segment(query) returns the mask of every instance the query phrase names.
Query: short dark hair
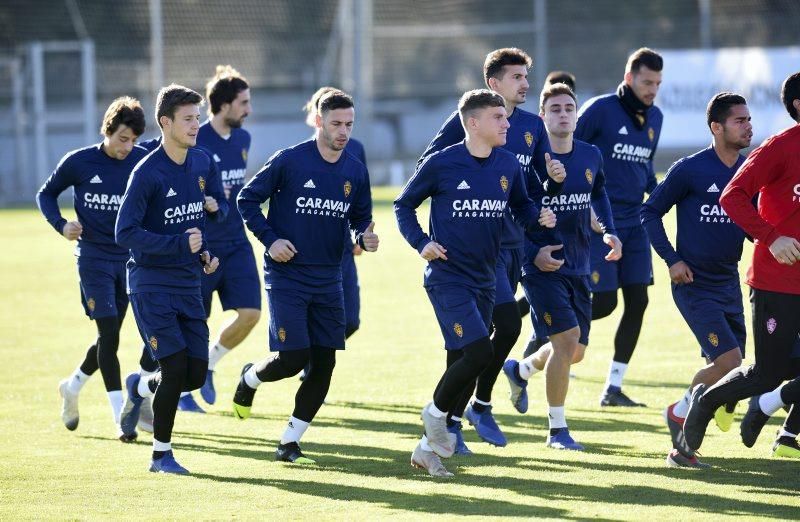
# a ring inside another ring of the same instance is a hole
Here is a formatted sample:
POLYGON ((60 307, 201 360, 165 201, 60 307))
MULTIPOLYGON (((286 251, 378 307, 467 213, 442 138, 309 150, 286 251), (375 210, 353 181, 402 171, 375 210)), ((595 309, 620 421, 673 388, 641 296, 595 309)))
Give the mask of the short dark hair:
POLYGON ((505 107, 505 101, 502 96, 488 89, 476 89, 465 92, 461 97, 458 104, 458 109, 462 125, 465 124, 466 120, 477 110, 492 107, 505 107))
POLYGON ((555 84, 546 85, 542 91, 540 97, 540 111, 544 112, 545 103, 550 98, 559 95, 567 95, 571 97, 577 107, 577 97, 571 88, 566 83, 553 83, 555 84))
POLYGON ((663 70, 663 60, 662 56, 650 48, 642 47, 631 54, 628 58, 625 71, 626 72, 638 73, 642 66, 646 67, 651 70, 658 72, 663 70))
POLYGON ((490 52, 486 57, 483 69, 485 82, 488 88, 490 78, 502 79, 503 72, 503 68, 508 65, 524 65, 528 70, 532 65, 532 61, 529 55, 522 50, 517 48, 501 48, 490 52))
POLYGON ((321 116, 332 110, 350 108, 354 108, 354 102, 352 97, 343 91, 335 89, 333 89, 324 94, 321 95, 317 104, 317 111, 321 116))
POLYGON ((160 116, 166 116, 172 120, 174 120, 176 109, 181 106, 188 105, 202 105, 204 100, 200 94, 193 90, 187 87, 173 83, 161 89, 157 95, 156 106, 156 120, 159 126, 163 128, 160 121, 160 116))
POLYGON ((576 89, 576 79, 575 75, 571 73, 566 71, 557 70, 549 73, 546 78, 544 87, 546 88, 548 85, 562 83, 560 84, 565 84, 574 92, 576 89))
POLYGON ((706 114, 707 118, 707 123, 710 129, 713 122, 724 124, 729 115, 733 106, 747 104, 746 99, 741 95, 730 92, 720 92, 712 97, 707 106, 706 114))
POLYGON ((229 65, 217 65, 215 75, 206 83, 206 97, 209 102, 209 109, 212 115, 219 113, 223 104, 232 103, 236 98, 240 92, 249 89, 249 85, 246 79, 235 69, 229 65))
POLYGON ((781 99, 787 111, 792 119, 800 123, 800 115, 793 104, 794 101, 800 99, 800 71, 787 77, 782 84, 781 93, 781 99))
POLYGON ((131 97, 125 96, 114 99, 107 109, 104 115, 101 126, 100 131, 104 136, 109 137, 117 131, 120 125, 126 125, 138 137, 142 135, 145 129, 145 114, 139 100, 131 97))

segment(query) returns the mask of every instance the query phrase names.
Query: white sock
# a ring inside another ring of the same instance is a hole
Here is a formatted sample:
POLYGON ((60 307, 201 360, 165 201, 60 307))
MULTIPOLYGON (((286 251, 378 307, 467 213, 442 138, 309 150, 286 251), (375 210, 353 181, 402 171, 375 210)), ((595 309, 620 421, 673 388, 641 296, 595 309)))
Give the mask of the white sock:
POLYGON ((216 365, 224 356, 228 354, 231 350, 221 345, 218 340, 214 345, 209 348, 209 357, 208 370, 214 370, 216 365))
POLYGON ((140 377, 144 379, 157 374, 159 370, 153 371, 148 371, 141 368, 140 367, 139 373, 140 377))
POLYGON ((150 376, 146 378, 142 377, 139 381, 137 391, 141 397, 150 397, 154 396, 154 392, 151 391, 148 384, 151 378, 150 376))
POLYGON ((115 424, 119 424, 120 420, 121 413, 124 403, 123 392, 120 390, 113 391, 107 392, 109 402, 112 410, 112 414, 113 418, 115 424))
POLYGON ((539 372, 540 370, 536 368, 533 363, 534 358, 536 354, 535 353, 525 358, 519 362, 519 374, 522 379, 527 380, 533 375, 539 372))
POLYGON ((437 418, 439 418, 443 417, 447 415, 447 412, 444 412, 438 409, 432 401, 428 407, 428 412, 433 416, 437 418))
POLYGON ((81 390, 83 386, 87 381, 91 377, 83 372, 78 367, 69 378, 67 388, 71 394, 78 394, 81 390))
POLYGON ((462 422, 462 418, 460 417, 455 416, 451 416, 450 418, 453 422, 460 423, 462 422))
POLYGON ((771 416, 785 405, 781 398, 781 391, 784 385, 782 385, 770 392, 761 395, 759 399, 759 404, 760 408, 764 414, 771 416))
POLYGON ((782 428, 779 433, 779 437, 789 437, 793 439, 796 439, 798 435, 796 434, 791 433, 782 428))
POLYGON ((491 406, 491 402, 485 402, 480 400, 475 397, 473 397, 472 402, 483 406, 491 406))
POLYGON ((282 437, 281 436, 280 444, 286 444, 292 442, 299 442, 308 427, 309 427, 310 423, 303 421, 292 416, 290 416, 287 426, 282 437))
POLYGON ((180 398, 182 398, 190 395, 190 392, 183 392, 180 394, 180 398))
POLYGON ((253 389, 257 389, 262 382, 258 377, 256 373, 256 365, 252 365, 244 375, 244 380, 248 387, 253 389))
POLYGON ((420 442, 420 447, 421 445, 422 450, 426 451, 431 452, 433 451, 428 442, 426 435, 423 435, 420 442))
POLYGON ((678 417, 685 418, 687 414, 689 409, 689 405, 691 400, 692 389, 693 388, 689 387, 681 400, 677 402, 673 409, 673 414, 678 417))
POLYGON ((625 372, 627 371, 628 364, 617 362, 612 360, 606 382, 606 389, 610 386, 615 386, 621 389, 625 372))
POLYGON ((163 452, 172 450, 171 449, 171 442, 161 442, 157 440, 154 437, 153 442, 153 451, 163 451, 163 452))
POLYGON ((565 406, 555 407, 550 406, 548 409, 548 415, 549 425, 550 429, 562 428, 566 428, 567 424, 565 418, 565 406))

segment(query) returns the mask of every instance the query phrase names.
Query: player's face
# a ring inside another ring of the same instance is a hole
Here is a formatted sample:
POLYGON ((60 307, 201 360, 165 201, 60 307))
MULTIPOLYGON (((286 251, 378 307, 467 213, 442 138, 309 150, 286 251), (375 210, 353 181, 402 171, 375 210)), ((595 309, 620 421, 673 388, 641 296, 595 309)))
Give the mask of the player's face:
POLYGON ((238 128, 242 126, 244 119, 248 117, 251 113, 250 94, 249 88, 239 92, 236 98, 229 104, 227 104, 227 112, 225 115, 225 123, 232 128, 238 128))
POLYGON ((541 114, 548 132, 556 136, 565 137, 574 132, 576 127, 577 117, 577 110, 575 102, 572 97, 566 94, 561 94, 549 97, 545 103, 543 113, 541 114))
POLYGON ((639 71, 626 73, 625 78, 626 84, 629 85, 638 99, 648 106, 653 105, 656 96, 662 81, 662 71, 654 71, 642 65, 639 71))
POLYGON ((525 102, 529 86, 527 78, 528 74, 527 66, 521 65, 508 65, 503 67, 502 73, 502 77, 493 81, 493 90, 499 94, 508 102, 515 105, 521 104, 525 102))
POLYGON ((117 130, 110 136, 104 137, 103 149, 109 157, 119 160, 123 160, 129 155, 135 144, 138 137, 130 128, 123 124, 120 124, 117 130))
POLYGON ((507 140, 507 131, 510 126, 508 122, 506 111, 504 107, 489 107, 477 111, 474 116, 476 137, 485 142, 492 147, 496 147, 505 145, 507 140))
POLYGON ((722 137, 725 144, 740 149, 746 148, 750 146, 753 134, 750 114, 747 105, 736 105, 731 108, 729 116, 727 117, 723 126, 723 133, 722 137))
POLYGON ((344 149, 348 142, 352 131, 354 120, 354 108, 349 108, 335 109, 328 111, 322 116, 317 116, 318 137, 325 147, 334 151, 340 151, 344 149))
POLYGON ((174 120, 165 119, 166 123, 164 129, 169 137, 177 144, 186 148, 195 146, 200 124, 200 112, 199 105, 188 104, 176 108, 174 120))

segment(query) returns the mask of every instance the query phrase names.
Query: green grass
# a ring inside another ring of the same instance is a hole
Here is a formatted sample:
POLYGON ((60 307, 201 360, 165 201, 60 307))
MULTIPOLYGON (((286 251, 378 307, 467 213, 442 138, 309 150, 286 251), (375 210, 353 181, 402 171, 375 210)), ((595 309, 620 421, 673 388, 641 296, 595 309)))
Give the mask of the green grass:
MULTIPOLYGON (((675 520, 680 517, 715 519, 730 517, 796 519, 800 502, 796 494, 798 462, 768 458, 775 426, 769 425, 753 450, 740 443, 737 424, 726 434, 711 426, 703 450, 714 470, 698 471, 665 468, 664 457, 671 444, 660 413, 665 405, 678 399, 701 362, 696 344, 672 303, 664 263, 655 261, 656 279, 640 342, 626 379, 626 392, 650 405, 647 409, 600 411, 597 403, 611 355, 611 341, 620 313, 594 324, 587 358, 574 369, 567 409, 571 429, 588 450, 583 453, 558 452, 544 447, 546 422, 542 375, 532 378, 530 413, 518 416, 507 400, 506 384, 501 376, 495 394, 495 412, 511 443, 504 449, 481 444, 471 430, 464 433, 475 456, 449 459, 447 466, 458 475, 450 481, 437 481, 409 466, 409 458, 420 432, 419 410, 429 399, 444 362, 440 333, 421 285, 423 262, 398 234, 389 204, 397 189, 377 189, 375 218, 382 241, 380 252, 358 259, 362 292, 362 327, 339 358, 328 400, 304 438, 304 451, 318 460, 318 467, 293 467, 272 462, 272 453, 292 407, 297 380, 262 385, 255 401, 252 418, 243 422, 233 419, 228 407, 241 365, 266 355, 266 319, 217 369, 218 403, 205 415, 178 413, 173 441, 180 462, 194 472, 190 478, 148 474, 151 435, 143 434, 138 444, 124 445, 114 440, 110 412, 98 373, 81 393, 81 424, 76 432, 67 432, 60 421, 57 382, 75 369, 95 331, 80 309, 72 245, 57 236, 34 210, 2 210, 0 300, 2 364, 0 374, 0 519, 217 519, 221 518, 324 519, 422 518, 434 513, 451 518, 466 516, 675 520)), ((140 344, 131 315, 123 328, 120 354, 124 374, 136 368, 140 344)), ((228 317, 216 308, 210 321, 212 337, 228 317)), ((519 355, 531 329, 527 320, 515 353, 519 355)))

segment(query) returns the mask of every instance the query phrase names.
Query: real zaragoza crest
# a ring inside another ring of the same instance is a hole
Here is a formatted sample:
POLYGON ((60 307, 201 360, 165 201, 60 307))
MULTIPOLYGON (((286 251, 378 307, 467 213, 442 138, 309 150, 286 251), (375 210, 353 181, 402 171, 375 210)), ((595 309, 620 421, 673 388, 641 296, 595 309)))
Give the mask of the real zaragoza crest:
POLYGON ((593 271, 591 275, 591 278, 593 282, 595 285, 598 284, 598 283, 600 279, 600 275, 598 271, 593 271))
POLYGON ((204 192, 205 186, 206 183, 204 178, 201 176, 199 177, 198 178, 198 183, 201 191, 204 192))
POLYGON ((543 316, 544 322, 545 322, 547 326, 552 326, 552 317, 549 312, 545 312, 543 316))
POLYGON ((286 332, 284 328, 282 326, 278 331, 278 337, 281 342, 284 342, 286 338, 286 332))
POLYGON ((531 133, 532 132, 527 131, 524 135, 524 139, 526 143, 529 147, 531 147, 533 143, 533 137, 531 133))
POLYGON ((90 312, 94 311, 96 304, 94 299, 93 298, 89 298, 87 301, 87 306, 90 311, 90 312))
POLYGON ((654 129, 651 127, 649 127, 648 130, 648 135, 649 139, 651 142, 654 141, 655 133, 654 129))
POLYGON ((713 347, 717 347, 719 343, 718 335, 712 332, 708 335, 708 339, 711 344, 713 347))
POLYGON ((352 185, 350 181, 346 181, 344 184, 344 193, 345 197, 349 197, 351 193, 352 187, 352 185))
POLYGON ((593 175, 591 170, 587 168, 585 172, 585 176, 588 183, 591 185, 593 180, 593 175))
POLYGON ((151 336, 149 339, 149 345, 153 351, 157 350, 158 346, 157 338, 155 336, 151 336))
POLYGON ((503 192, 507 192, 508 188, 508 180, 505 176, 501 176, 500 181, 500 185, 503 191, 503 192))
POLYGON ((453 327, 455 333, 459 338, 463 337, 463 329, 461 324, 459 323, 455 323, 453 327))
POLYGON ((242 159, 246 162, 248 157, 248 153, 247 149, 243 148, 241 152, 242 159))

